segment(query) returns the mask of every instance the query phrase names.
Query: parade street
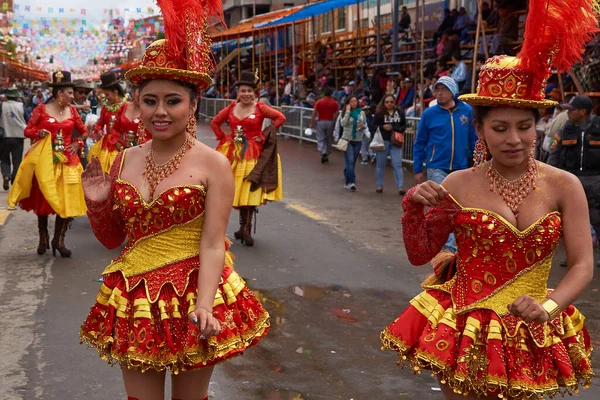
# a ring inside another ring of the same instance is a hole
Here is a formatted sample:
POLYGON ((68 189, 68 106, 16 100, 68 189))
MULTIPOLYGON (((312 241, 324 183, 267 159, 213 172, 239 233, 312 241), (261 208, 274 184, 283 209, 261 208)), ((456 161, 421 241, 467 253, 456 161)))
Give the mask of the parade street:
MULTIPOLYGON (((291 139, 279 138, 279 147, 284 169, 284 201, 259 208, 255 247, 246 247, 237 242, 230 248, 236 257, 235 268, 271 313, 272 330, 260 343, 239 357, 217 366, 211 382, 210 398, 222 400, 256 400, 344 399, 349 400, 442 399, 437 380, 426 371, 415 377, 411 371, 396 366, 398 354, 381 351, 378 333, 397 317, 419 291, 422 279, 432 271, 431 266, 413 267, 407 262, 401 231, 401 199, 394 187, 391 167, 386 172, 386 190, 381 194, 375 193, 375 165, 357 165, 357 193, 343 189, 343 153, 333 153, 329 164, 321 164, 315 145, 291 139)), ((93 350, 79 344, 79 329, 94 302, 100 286, 100 273, 119 252, 106 250, 92 235, 87 218, 76 218, 66 236, 66 244, 73 252, 73 257, 65 259, 37 255, 37 222, 33 213, 6 210, 6 191, 0 192, 0 361, 0 399, 74 399, 97 400, 126 398, 119 368, 107 365, 93 350)), ((598 317, 600 275, 597 271, 594 281, 576 303, 587 318, 586 323, 595 348, 600 348, 600 321, 598 317)), ((549 286, 555 286, 566 270, 558 265, 565 254, 561 246, 555 258, 549 286)), ((213 148, 216 144, 208 124, 200 123, 198 138, 213 148)), ((591 389, 573 397, 584 400, 598 399, 600 380, 596 378, 591 389)), ((238 224, 238 212, 233 211, 228 232, 231 237, 238 224)), ((406 179, 406 189, 414 184, 409 168, 406 179)), ((600 356, 596 352, 593 358, 596 368, 600 367, 600 356)))

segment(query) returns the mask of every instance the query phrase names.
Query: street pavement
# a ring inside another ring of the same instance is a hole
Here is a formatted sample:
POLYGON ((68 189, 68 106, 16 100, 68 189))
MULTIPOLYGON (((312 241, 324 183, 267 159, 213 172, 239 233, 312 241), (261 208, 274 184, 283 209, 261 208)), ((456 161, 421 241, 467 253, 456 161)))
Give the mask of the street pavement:
MULTIPOLYGON (((215 369, 210 391, 211 399, 285 400, 320 399, 387 400, 409 398, 442 399, 437 380, 426 373, 416 375, 397 366, 397 354, 380 350, 379 332, 402 312, 410 299, 420 291, 420 282, 431 271, 430 267, 413 267, 408 263, 401 238, 401 199, 395 189, 392 170, 386 170, 386 187, 383 194, 375 194, 375 166, 357 164, 357 193, 343 189, 343 154, 333 153, 330 164, 322 165, 315 145, 281 137, 279 147, 284 167, 284 201, 260 208, 255 248, 247 248, 236 242, 231 249, 236 256, 236 268, 272 315, 272 328, 268 336, 242 356, 222 364, 215 369)), ((5 211, 6 192, 1 191, 0 196, 0 239, 0 399, 126 399, 119 370, 99 358, 94 350, 79 344, 79 328, 93 303, 99 288, 100 272, 119 252, 104 249, 92 234, 86 218, 75 219, 65 241, 73 253, 73 258, 65 259, 36 255, 37 227, 35 215, 20 211, 5 211)), ((576 304, 587 317, 586 323, 596 348, 600 348, 600 323, 596 316, 600 284, 598 276, 576 304)), ((566 271, 557 264, 564 255, 561 249, 557 255, 549 286, 555 285, 566 271)), ((212 146, 216 145, 210 128, 203 122, 199 127, 199 139, 212 146)), ((575 397, 584 400, 598 399, 599 382, 596 378, 593 387, 575 397)), ((231 235, 237 227, 238 215, 233 211, 228 231, 231 235)), ((414 184, 411 173, 407 171, 407 189, 414 184)), ((600 356, 595 354, 595 365, 600 367, 600 356)))

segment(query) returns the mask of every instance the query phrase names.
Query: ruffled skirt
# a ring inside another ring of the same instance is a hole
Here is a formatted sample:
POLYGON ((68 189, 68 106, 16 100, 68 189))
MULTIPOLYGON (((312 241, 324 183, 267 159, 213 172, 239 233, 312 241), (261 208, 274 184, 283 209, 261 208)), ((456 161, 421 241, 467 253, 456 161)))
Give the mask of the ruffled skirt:
POLYGON ((282 166, 280 158, 278 154, 278 187, 274 191, 268 192, 261 188, 251 191, 251 183, 244 179, 252 172, 258 161, 258 157, 244 157, 238 160, 234 155, 235 152, 230 149, 231 146, 239 146, 230 141, 220 145, 217 150, 229 158, 234 176, 235 188, 235 194, 233 207, 260 206, 273 201, 279 201, 283 199, 282 166))
POLYGON ((119 152, 117 149, 110 150, 108 146, 104 145, 104 141, 108 140, 106 134, 97 142, 90 148, 87 158, 88 162, 90 162, 92 157, 97 157, 99 160, 103 171, 110 174, 111 167, 119 152))
POLYGON ((160 371, 169 368, 173 374, 215 364, 237 355, 266 335, 270 326, 268 313, 247 287, 239 275, 229 267, 224 268, 213 307, 213 314, 221 323, 222 331, 218 336, 201 339, 198 327, 188 319, 188 314, 194 310, 197 296, 198 268, 186 270, 185 263, 178 263, 141 275, 125 279, 120 271, 106 275, 95 304, 80 330, 81 342, 95 348, 101 357, 110 363, 145 371, 150 369, 160 371))
POLYGON ((450 293, 436 290, 427 290, 411 300, 410 305, 400 316, 381 333, 382 350, 396 350, 400 356, 399 365, 411 367, 417 374, 429 369, 457 393, 484 396, 494 395, 514 399, 549 396, 576 392, 580 384, 585 387, 589 385, 594 374, 591 364, 591 345, 587 330, 584 326, 584 317, 574 306, 569 306, 560 317, 544 325, 525 322, 511 315, 500 317, 491 310, 479 309, 456 316, 450 293))

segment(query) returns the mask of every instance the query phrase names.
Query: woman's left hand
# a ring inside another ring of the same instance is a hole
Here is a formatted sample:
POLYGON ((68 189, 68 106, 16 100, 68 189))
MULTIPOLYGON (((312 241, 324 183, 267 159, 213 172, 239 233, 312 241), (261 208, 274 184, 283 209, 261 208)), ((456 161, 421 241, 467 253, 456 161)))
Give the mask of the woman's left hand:
POLYGON ((74 141, 68 146, 70 153, 74 155, 77 154, 80 148, 80 144, 78 141, 74 141))
POLYGON ((525 294, 516 299, 513 303, 508 305, 508 310, 515 316, 521 318, 527 323, 532 322, 543 324, 549 320, 549 315, 539 302, 530 296, 525 294))
POLYGON ((197 324, 200 330, 201 334, 201 339, 205 339, 212 336, 216 336, 221 333, 221 326, 219 321, 213 316, 212 312, 202 307, 196 307, 196 309, 187 316, 193 323, 197 324))

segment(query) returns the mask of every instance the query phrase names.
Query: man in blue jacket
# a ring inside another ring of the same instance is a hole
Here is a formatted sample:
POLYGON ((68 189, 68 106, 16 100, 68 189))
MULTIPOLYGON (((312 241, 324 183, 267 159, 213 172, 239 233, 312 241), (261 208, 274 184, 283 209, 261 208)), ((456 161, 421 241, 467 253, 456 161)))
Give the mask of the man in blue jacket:
POLYGON ((445 76, 438 80, 434 88, 437 104, 425 110, 419 123, 416 139, 413 148, 415 178, 418 184, 424 182, 423 164, 426 163, 428 179, 441 184, 447 175, 454 171, 468 168, 473 155, 474 148, 477 138, 471 106, 455 98, 458 93, 458 84, 450 77, 445 76))
MULTIPOLYGON (((459 91, 456 81, 446 76, 441 78, 435 83, 434 94, 437 100, 437 104, 425 110, 419 123, 416 139, 413 148, 414 170, 416 182, 421 184, 424 180, 423 164, 426 163, 427 175, 430 180, 440 184, 451 172, 468 168, 472 158, 477 136, 475 128, 472 107, 456 98, 459 91)), ((455 251, 454 239, 451 235, 446 247, 455 251)))

